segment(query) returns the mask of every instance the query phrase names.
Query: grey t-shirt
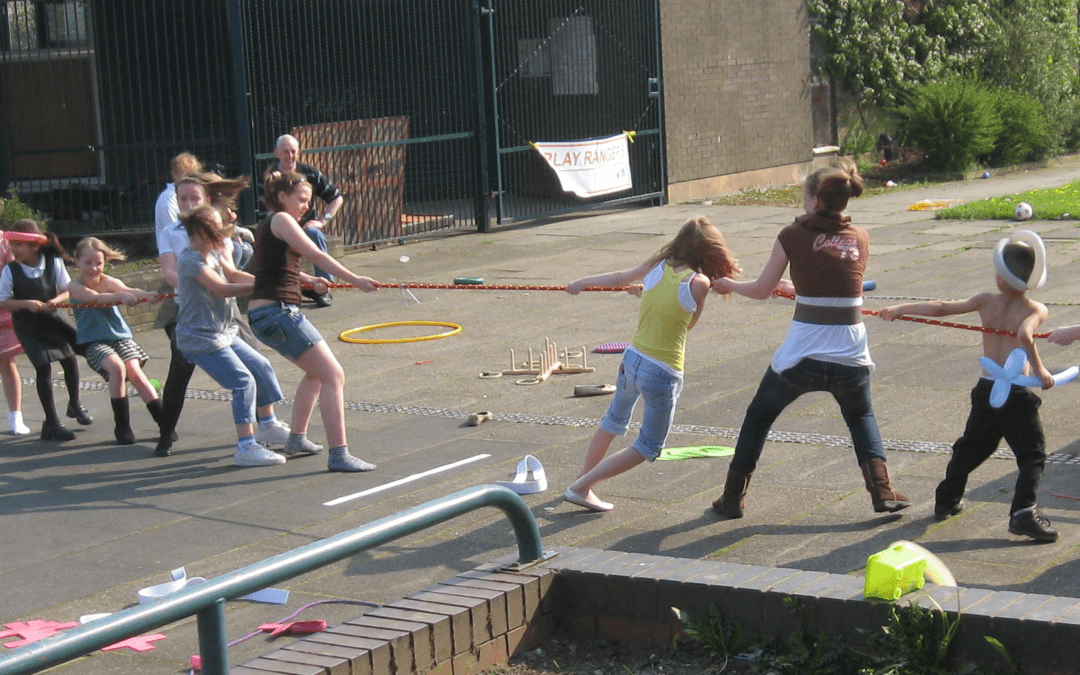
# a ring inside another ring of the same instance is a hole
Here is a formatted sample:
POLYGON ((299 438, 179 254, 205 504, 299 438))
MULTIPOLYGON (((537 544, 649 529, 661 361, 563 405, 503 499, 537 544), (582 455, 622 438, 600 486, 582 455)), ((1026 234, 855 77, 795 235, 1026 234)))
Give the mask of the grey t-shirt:
POLYGON ((178 293, 178 309, 175 333, 177 348, 182 352, 193 354, 210 353, 231 346, 238 333, 229 300, 215 295, 198 281, 198 276, 208 267, 223 277, 218 253, 213 251, 209 254, 210 266, 199 251, 188 248, 180 252, 177 259, 178 293))

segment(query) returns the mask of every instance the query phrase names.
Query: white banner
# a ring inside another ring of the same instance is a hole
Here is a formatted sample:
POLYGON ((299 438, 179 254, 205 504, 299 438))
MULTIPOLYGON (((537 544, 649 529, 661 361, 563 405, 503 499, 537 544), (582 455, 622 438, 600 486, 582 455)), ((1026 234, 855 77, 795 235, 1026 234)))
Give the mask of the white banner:
POLYGON ((568 142, 535 142, 535 146, 547 163, 555 170, 564 191, 571 192, 580 197, 592 197, 632 189, 632 182, 628 152, 627 135, 625 133, 605 138, 568 142))

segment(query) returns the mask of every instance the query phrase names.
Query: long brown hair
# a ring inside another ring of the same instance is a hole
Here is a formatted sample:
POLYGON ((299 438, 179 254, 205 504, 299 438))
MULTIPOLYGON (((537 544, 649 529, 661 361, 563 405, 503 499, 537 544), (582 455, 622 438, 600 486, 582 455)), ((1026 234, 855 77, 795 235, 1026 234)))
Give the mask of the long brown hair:
POLYGON ((220 217, 220 213, 210 205, 202 205, 181 216, 180 220, 189 236, 194 237, 197 233, 217 248, 225 240, 225 234, 221 226, 212 218, 216 214, 220 217))
POLYGON ((728 277, 735 278, 742 272, 737 260, 732 254, 720 232, 706 216, 700 215, 686 220, 674 238, 651 258, 649 262, 658 263, 663 260, 670 260, 674 264, 682 264, 713 279, 728 277))
POLYGON ((58 257, 65 261, 71 262, 71 257, 63 247, 54 233, 50 232, 42 232, 38 224, 35 220, 27 218, 18 220, 11 224, 8 230, 14 232, 22 232, 43 235, 47 238, 46 243, 40 245, 39 250, 41 253, 58 257))

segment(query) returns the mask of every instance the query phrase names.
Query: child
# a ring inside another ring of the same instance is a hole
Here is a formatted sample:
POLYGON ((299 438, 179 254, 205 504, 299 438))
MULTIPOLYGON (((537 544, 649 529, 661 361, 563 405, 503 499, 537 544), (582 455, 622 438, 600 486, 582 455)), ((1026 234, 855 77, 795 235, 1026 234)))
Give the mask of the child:
POLYGON ((157 300, 157 295, 148 291, 132 289, 121 281, 104 273, 105 264, 115 260, 125 260, 127 256, 94 237, 87 237, 78 242, 75 249, 75 261, 80 275, 67 288, 74 303, 92 305, 100 304, 111 305, 104 307, 74 307, 77 330, 77 343, 82 347, 88 365, 108 382, 115 424, 114 433, 118 445, 131 445, 137 441, 130 425, 130 414, 126 384, 131 381, 159 428, 163 420, 162 406, 155 389, 142 370, 149 356, 134 340, 131 329, 124 319, 116 302, 133 307, 138 301, 157 300))
POLYGON ((756 299, 767 299, 777 289, 792 287, 797 296, 793 320, 787 336, 775 354, 746 413, 721 497, 712 503, 715 511, 728 518, 741 518, 744 514, 746 492, 771 426, 783 410, 805 392, 826 391, 832 394, 852 435, 854 448, 875 512, 895 512, 912 504, 892 487, 871 402, 869 382, 872 363, 861 313, 863 277, 867 262, 870 237, 864 229, 854 226, 844 212, 850 198, 860 196, 865 184, 850 159, 839 166, 821 168, 806 178, 803 200, 805 213, 780 232, 761 275, 754 281, 715 280, 712 288, 721 293, 735 292, 756 299), (790 262, 792 282, 780 282, 790 262))
POLYGON ((41 433, 41 440, 74 440, 75 434, 61 423, 56 412, 52 389, 51 362, 60 361, 69 397, 67 416, 84 425, 92 424, 93 418, 80 402, 78 365, 75 355, 75 327, 67 313, 56 309, 68 299, 67 286, 71 280, 63 262, 68 256, 54 234, 42 234, 36 222, 30 219, 21 219, 12 224, 5 236, 9 241, 14 260, 6 265, 0 273, 0 310, 11 310, 15 332, 28 358, 35 367, 36 386, 45 417, 41 433))
MULTIPOLYGON (((22 381, 14 358, 24 352, 18 340, 13 327, 11 312, 3 309, 0 313, 0 377, 3 381, 4 394, 9 408, 9 423, 13 435, 25 435, 32 432, 24 422, 21 409, 22 397, 22 381)), ((5 265, 13 260, 7 238, 0 238, 0 265, 5 265)), ((2 201, 0 201, 0 212, 2 212, 2 201)))
POLYGON ((366 292, 376 291, 381 284, 365 276, 356 275, 314 244, 300 227, 298 221, 308 210, 312 194, 312 187, 298 172, 274 172, 268 176, 264 200, 271 213, 257 228, 254 256, 251 265, 256 280, 249 307, 249 319, 252 330, 259 339, 302 369, 304 374, 294 398, 292 432, 285 449, 286 455, 305 446, 307 426, 318 401, 330 449, 327 466, 330 471, 358 472, 375 470, 375 465, 352 455, 348 449, 344 416, 344 371, 320 333, 298 310, 301 299, 301 284, 314 284, 316 292, 326 293, 325 280, 302 273, 299 268, 301 256, 366 292))
MULTIPOLYGON (((972 407, 963 434, 953 445, 953 455, 947 467, 945 478, 936 489, 935 516, 940 521, 959 514, 964 507, 963 497, 969 475, 997 450, 999 441, 1004 437, 1014 453, 1019 470, 1010 512, 1009 532, 1048 542, 1057 541, 1058 533, 1036 507, 1036 492, 1041 479, 1046 458, 1044 434, 1038 412, 1041 402, 1038 396, 1025 387, 1014 384, 1002 408, 994 408, 988 403, 993 383, 985 374, 971 392, 972 407)), ((1042 240, 1034 232, 1023 230, 999 241, 994 252, 997 293, 980 293, 965 300, 907 303, 882 309, 878 316, 889 321, 908 315, 940 317, 978 311, 983 327, 1003 330, 1010 335, 983 332, 983 353, 1001 366, 1015 348, 1020 347, 1027 353, 1029 366, 1046 389, 1053 386, 1053 378, 1044 366, 1033 339, 1034 331, 1048 315, 1046 306, 1026 296, 1026 291, 1040 288, 1046 281, 1045 254, 1042 240)), ((1071 329, 1056 330, 1058 344, 1068 344, 1071 329)))
POLYGON ((629 470, 646 460, 654 461, 663 449, 683 382, 683 368, 686 334, 696 323, 703 309, 712 278, 738 275, 741 271, 719 231, 702 215, 684 222, 674 239, 654 255, 633 269, 596 275, 575 280, 565 288, 567 292, 576 295, 588 286, 619 286, 643 279, 638 328, 632 343, 624 353, 613 400, 587 450, 584 466, 577 480, 565 490, 564 499, 592 511, 611 511, 614 505, 600 500, 592 490, 600 482, 629 470), (645 401, 641 432, 633 445, 605 458, 613 438, 626 433, 631 415, 639 397, 645 401))
MULTIPOLYGON (((201 367, 219 383, 233 392, 232 409, 238 440, 234 461, 237 466, 266 466, 285 463, 285 457, 266 448, 256 440, 254 425, 259 411, 272 411, 272 404, 284 398, 272 367, 267 359, 239 338, 231 298, 252 292, 252 276, 221 263, 225 255, 220 249, 227 239, 219 211, 205 204, 180 217, 190 240, 189 248, 181 252, 176 263, 181 297, 175 333, 177 346, 186 360, 201 367)), ((322 448, 315 445, 312 454, 322 448)))

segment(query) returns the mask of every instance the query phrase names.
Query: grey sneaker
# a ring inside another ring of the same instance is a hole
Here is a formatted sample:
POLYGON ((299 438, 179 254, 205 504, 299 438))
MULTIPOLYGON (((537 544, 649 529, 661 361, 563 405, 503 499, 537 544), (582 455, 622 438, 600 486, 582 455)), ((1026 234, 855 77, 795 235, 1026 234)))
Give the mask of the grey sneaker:
POLYGON ((234 465, 244 467, 272 466, 273 465, 283 464, 287 461, 284 456, 272 451, 253 440, 248 440, 238 444, 238 449, 234 456, 234 465))
POLYGON ((255 433, 255 438, 259 443, 266 444, 276 444, 285 445, 289 440, 291 430, 289 426, 279 419, 275 419, 274 421, 268 424, 258 423, 255 433))
POLYGON ((324 447, 311 441, 303 434, 299 434, 291 433, 286 443, 282 453, 289 457, 311 455, 317 454, 323 451, 324 447))
POLYGON ((336 447, 331 449, 328 459, 328 470, 342 472, 363 472, 375 470, 376 466, 350 454, 347 447, 336 447))

